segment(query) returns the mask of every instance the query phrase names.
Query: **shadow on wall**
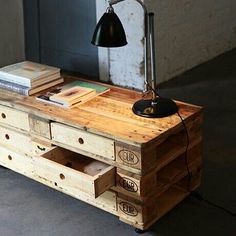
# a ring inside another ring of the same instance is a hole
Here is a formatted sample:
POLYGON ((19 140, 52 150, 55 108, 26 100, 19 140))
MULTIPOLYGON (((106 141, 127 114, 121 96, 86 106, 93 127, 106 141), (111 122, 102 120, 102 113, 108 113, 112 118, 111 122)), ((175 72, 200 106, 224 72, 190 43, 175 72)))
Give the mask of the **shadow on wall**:
POLYGON ((0 43, 0 66, 5 66, 5 65, 21 61, 25 59, 24 46, 24 37, 23 14, 23 5, 22 0, 16 0, 12 1, 0 0, 0 30, 1 34, 0 43))
POLYGON ((26 43, 26 58, 35 61, 59 67, 67 71, 76 72, 91 76, 98 76, 98 55, 97 48, 91 44, 92 37, 94 28, 96 24, 96 1, 92 0, 83 1, 71 0, 66 1, 54 0, 24 0, 25 33, 26 43))

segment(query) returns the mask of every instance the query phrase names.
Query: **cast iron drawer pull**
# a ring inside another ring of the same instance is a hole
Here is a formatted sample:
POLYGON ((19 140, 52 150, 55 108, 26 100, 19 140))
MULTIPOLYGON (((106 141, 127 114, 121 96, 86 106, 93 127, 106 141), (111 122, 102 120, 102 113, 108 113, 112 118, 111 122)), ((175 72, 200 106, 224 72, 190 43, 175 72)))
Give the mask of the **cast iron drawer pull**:
POLYGON ((8 141, 10 138, 11 137, 7 134, 5 134, 5 137, 8 141))
POLYGON ((11 160, 12 160, 12 159, 11 155, 8 155, 8 159, 11 160))

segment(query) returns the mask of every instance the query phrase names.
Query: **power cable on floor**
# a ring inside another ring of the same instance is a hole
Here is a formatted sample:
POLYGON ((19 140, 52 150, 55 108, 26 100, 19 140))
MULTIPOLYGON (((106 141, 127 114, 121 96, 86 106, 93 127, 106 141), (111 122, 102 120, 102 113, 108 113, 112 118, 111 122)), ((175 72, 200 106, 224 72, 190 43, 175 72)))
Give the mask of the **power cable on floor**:
POLYGON ((236 217, 236 213, 232 212, 232 211, 225 208, 219 205, 212 202, 205 198, 199 193, 195 191, 191 191, 190 189, 190 185, 192 177, 192 175, 189 168, 188 157, 188 150, 190 142, 190 139, 188 129, 185 122, 183 118, 178 111, 177 113, 180 118, 184 129, 186 134, 187 141, 185 153, 185 164, 187 169, 188 175, 188 180, 189 178, 188 184, 188 188, 186 189, 190 192, 190 196, 195 198, 196 199, 201 202, 204 202, 209 205, 219 209, 225 212, 234 217, 236 217))
POLYGON ((219 209, 225 212, 234 217, 236 217, 236 213, 232 212, 232 211, 225 208, 210 201, 205 198, 199 193, 195 191, 192 191, 190 195, 191 196, 198 200, 199 201, 205 202, 207 204, 214 207, 219 209))

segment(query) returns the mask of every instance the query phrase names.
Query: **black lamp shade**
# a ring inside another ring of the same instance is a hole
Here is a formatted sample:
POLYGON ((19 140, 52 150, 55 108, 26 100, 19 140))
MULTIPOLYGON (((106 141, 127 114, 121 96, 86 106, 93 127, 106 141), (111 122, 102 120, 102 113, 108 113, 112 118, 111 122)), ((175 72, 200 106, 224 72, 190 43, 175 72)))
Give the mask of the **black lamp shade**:
POLYGON ((122 24, 120 20, 117 15, 113 12, 106 12, 102 17, 98 23, 95 30, 92 41, 92 44, 102 47, 121 47, 127 45, 126 35, 122 24))

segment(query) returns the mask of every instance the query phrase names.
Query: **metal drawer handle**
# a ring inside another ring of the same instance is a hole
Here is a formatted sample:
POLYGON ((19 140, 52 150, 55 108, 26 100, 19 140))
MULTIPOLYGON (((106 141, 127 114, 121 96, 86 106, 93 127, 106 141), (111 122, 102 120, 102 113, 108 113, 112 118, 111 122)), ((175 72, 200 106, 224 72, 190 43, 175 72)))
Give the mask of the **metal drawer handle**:
POLYGON ((3 119, 6 119, 6 117, 5 113, 2 113, 1 116, 3 119))
POLYGON ((46 151, 46 148, 43 148, 38 145, 37 144, 37 148, 41 151, 46 151))
POLYGON ((10 138, 11 137, 7 134, 5 134, 5 137, 8 141, 10 138))
POLYGON ((8 159, 11 160, 12 160, 12 159, 11 155, 8 155, 8 159))
POLYGON ((84 144, 84 140, 81 138, 78 139, 78 140, 80 144, 84 144))

